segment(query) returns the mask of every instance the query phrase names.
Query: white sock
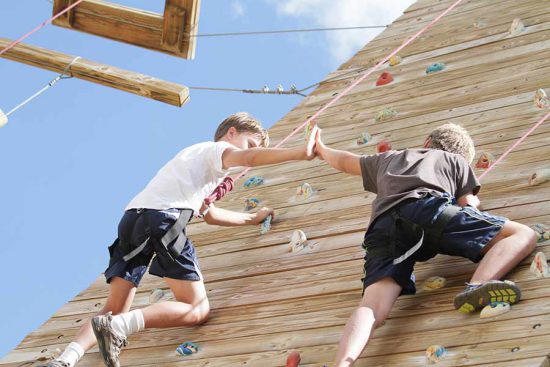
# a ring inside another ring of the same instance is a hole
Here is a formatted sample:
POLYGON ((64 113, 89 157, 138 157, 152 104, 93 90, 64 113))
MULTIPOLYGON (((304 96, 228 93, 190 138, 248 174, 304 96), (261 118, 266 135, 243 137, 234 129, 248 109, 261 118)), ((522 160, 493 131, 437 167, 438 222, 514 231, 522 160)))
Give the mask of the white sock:
POLYGON ((85 352, 81 345, 75 342, 71 342, 65 349, 63 353, 56 359, 63 362, 67 363, 70 367, 74 367, 78 361, 82 358, 85 352))
POLYGON ((116 332, 124 336, 128 336, 132 334, 140 331, 144 329, 144 319, 142 311, 139 309, 137 309, 132 311, 113 316, 112 323, 111 325, 116 332))

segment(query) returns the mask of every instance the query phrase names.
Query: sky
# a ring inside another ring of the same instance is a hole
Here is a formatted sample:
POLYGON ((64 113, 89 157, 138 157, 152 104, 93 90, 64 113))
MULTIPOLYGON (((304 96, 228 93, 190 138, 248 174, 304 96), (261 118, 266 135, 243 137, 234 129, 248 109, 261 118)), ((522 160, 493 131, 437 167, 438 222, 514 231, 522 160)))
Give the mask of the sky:
MULTIPOLYGON (((217 125, 227 116, 238 111, 248 111, 269 127, 299 103, 301 96, 258 95, 192 90, 190 102, 180 108, 74 78, 60 82, 37 99, 10 116, 10 122, 0 130, 0 257, 3 261, 0 267, 0 356, 7 354, 28 334, 50 318, 55 311, 91 284, 108 264, 107 248, 116 236, 117 225, 125 206, 169 159, 186 146, 211 139, 217 125)), ((266 84, 273 89, 280 83, 287 89, 293 84, 300 88, 321 80, 365 45, 382 29, 217 38, 199 38, 195 60, 186 60, 125 44, 49 25, 24 42, 189 86, 260 89, 266 84)), ((198 33, 212 33, 326 27, 341 27, 389 24, 415 1, 409 0, 255 0, 202 0, 198 33)), ((0 58, 0 109, 6 112, 48 83, 57 74, 0 58)), ((52 5, 46 0, 0 1, 0 36, 15 39, 28 32, 50 16, 52 5)), ((162 13, 164 0, 117 0, 117 3, 162 13)))

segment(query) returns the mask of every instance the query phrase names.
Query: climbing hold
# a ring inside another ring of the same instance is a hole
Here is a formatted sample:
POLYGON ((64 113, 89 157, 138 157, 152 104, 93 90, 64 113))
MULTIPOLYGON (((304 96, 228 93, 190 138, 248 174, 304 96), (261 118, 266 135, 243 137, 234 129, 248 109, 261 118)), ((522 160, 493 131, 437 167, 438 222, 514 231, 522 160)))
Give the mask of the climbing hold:
POLYGON ((386 108, 378 112, 375 118, 375 121, 380 122, 380 121, 384 121, 393 117, 397 115, 397 111, 392 108, 386 108))
POLYGON ((480 318, 489 318, 498 316, 507 312, 510 311, 511 307, 509 303, 505 302, 493 302, 488 305, 484 307, 480 313, 480 318))
POLYGON ((263 177, 259 176, 252 176, 244 182, 243 187, 247 188, 251 188, 256 187, 263 184, 264 182, 264 181, 263 177))
POLYGON ((510 36, 516 36, 522 33, 525 29, 525 27, 523 23, 520 18, 515 18, 512 23, 510 29, 510 36))
POLYGON ((152 304, 157 302, 163 298, 165 293, 164 294, 164 290, 157 288, 156 287, 151 293, 149 297, 149 303, 152 304))
POLYGON ((177 354, 181 356, 186 356, 197 353, 197 352, 201 350, 199 345, 192 342, 185 342, 177 347, 176 351, 176 355, 177 354))
POLYGON ((249 211, 257 207, 260 202, 260 200, 256 198, 250 198, 245 200, 245 211, 249 211))
POLYGON ((376 86, 380 86, 385 85, 390 83, 394 80, 392 75, 388 72, 383 72, 378 79, 376 83, 376 86))
POLYGON ((295 230, 292 234, 291 239, 289 244, 291 249, 291 252, 297 252, 301 250, 305 247, 307 240, 307 238, 305 234, 302 230, 295 230))
POLYGON ((312 187, 309 183, 303 183, 302 185, 297 188, 296 197, 297 201, 304 201, 308 199, 313 195, 314 191, 312 187))
POLYGON ((7 124, 8 120, 8 117, 4 114, 2 110, 0 108, 0 128, 7 124))
POLYGON ((262 235, 268 232, 271 228, 272 215, 267 216, 265 219, 261 224, 260 229, 260 234, 262 235))
POLYGON ((433 276, 425 280, 423 287, 426 290, 433 290, 442 288, 445 286, 446 280, 445 278, 438 276, 433 276))
POLYGON ((546 257, 544 253, 542 252, 537 252, 531 264, 530 271, 538 278, 545 278, 550 277, 550 274, 548 265, 546 257))
POLYGON ((534 99, 534 103, 536 107, 543 109, 549 109, 550 107, 550 100, 543 89, 538 89, 535 94, 534 99))
POLYGON ((474 23, 474 27, 479 29, 487 26, 487 20, 483 18, 477 18, 475 22, 474 23))
POLYGON ((537 233, 539 237, 538 242, 542 242, 550 239, 550 227, 546 225, 537 223, 532 226, 533 230, 535 230, 537 233))
POLYGON ((390 150, 391 150, 391 144, 388 140, 384 139, 377 144, 377 152, 380 153, 386 152, 390 150))
POLYGON ((429 361, 433 363, 437 363, 438 362, 443 358, 444 358, 447 352, 447 351, 444 346, 438 345, 432 345, 427 348, 426 352, 426 356, 429 361))
POLYGON ((426 74, 429 74, 434 72, 438 72, 444 70, 446 66, 445 65, 445 64, 441 62, 436 62, 438 63, 434 63, 428 66, 426 70, 426 74))
POLYGON ((294 351, 292 352, 291 352, 287 358, 286 364, 285 367, 298 367, 299 364, 301 360, 300 354, 298 352, 294 351))
POLYGON ((490 167, 494 162, 494 156, 490 153, 486 152, 482 152, 482 153, 477 162, 475 166, 476 168, 481 169, 486 169, 490 167))
POLYGON ((542 184, 550 180, 550 169, 542 169, 538 170, 529 177, 529 185, 534 186, 542 184))
POLYGON ((395 55, 391 57, 390 57, 389 61, 389 65, 393 67, 401 63, 402 59, 400 56, 396 55, 395 55))
POLYGON ((372 138, 372 137, 369 133, 365 132, 363 132, 357 139, 356 141, 357 145, 363 145, 368 143, 372 138))

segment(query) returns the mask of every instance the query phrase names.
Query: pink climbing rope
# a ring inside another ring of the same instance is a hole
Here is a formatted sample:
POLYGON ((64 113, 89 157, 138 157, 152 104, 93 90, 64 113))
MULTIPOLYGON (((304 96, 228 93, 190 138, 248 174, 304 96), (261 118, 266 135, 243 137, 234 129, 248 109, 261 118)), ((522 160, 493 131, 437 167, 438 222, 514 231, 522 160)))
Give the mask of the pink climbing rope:
POLYGON ((539 121, 519 139, 511 146, 491 165, 477 178, 480 180, 484 177, 498 164, 513 150, 518 146, 534 131, 547 119, 550 117, 550 111, 539 121))
POLYGON ((43 22, 38 26, 29 32, 18 39, 14 41, 4 48, 5 49, 0 50, 0 55, 1 55, 8 51, 24 40, 56 19, 80 4, 83 0, 78 0, 72 4, 62 11, 49 19, 43 22))
POLYGON ((215 201, 219 200, 225 196, 228 192, 232 191, 232 190, 234 186, 234 182, 233 178, 229 177, 225 177, 222 183, 215 188, 213 192, 209 196, 205 198, 204 203, 208 206, 214 202, 215 201))
MULTIPOLYGON (((298 127, 294 129, 291 133, 276 145, 275 148, 279 147, 287 141, 299 131, 320 115, 356 86, 378 69, 393 56, 411 43, 430 28, 462 2, 464 0, 457 0, 437 17, 425 26, 391 53, 367 71, 364 75, 349 86, 330 101, 298 127)), ((250 166, 234 177, 235 182, 236 181, 250 171, 250 166)))

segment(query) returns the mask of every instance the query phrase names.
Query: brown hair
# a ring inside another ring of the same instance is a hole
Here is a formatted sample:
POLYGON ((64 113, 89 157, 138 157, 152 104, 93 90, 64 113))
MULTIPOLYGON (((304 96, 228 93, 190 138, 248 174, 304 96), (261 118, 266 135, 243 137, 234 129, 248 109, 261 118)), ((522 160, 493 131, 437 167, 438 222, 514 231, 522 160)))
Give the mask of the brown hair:
POLYGON ((471 164, 475 155, 475 149, 473 141, 466 129, 453 123, 447 123, 437 128, 430 133, 429 138, 431 138, 430 146, 431 148, 438 149, 452 153, 458 154, 462 156, 471 164))
POLYGON ((223 138, 231 127, 235 127, 238 132, 250 132, 261 136, 261 140, 260 147, 267 147, 269 144, 269 138, 267 130, 263 128, 258 120, 248 113, 244 112, 240 112, 232 115, 226 118, 218 127, 215 133, 214 138, 215 141, 218 141, 223 138))

